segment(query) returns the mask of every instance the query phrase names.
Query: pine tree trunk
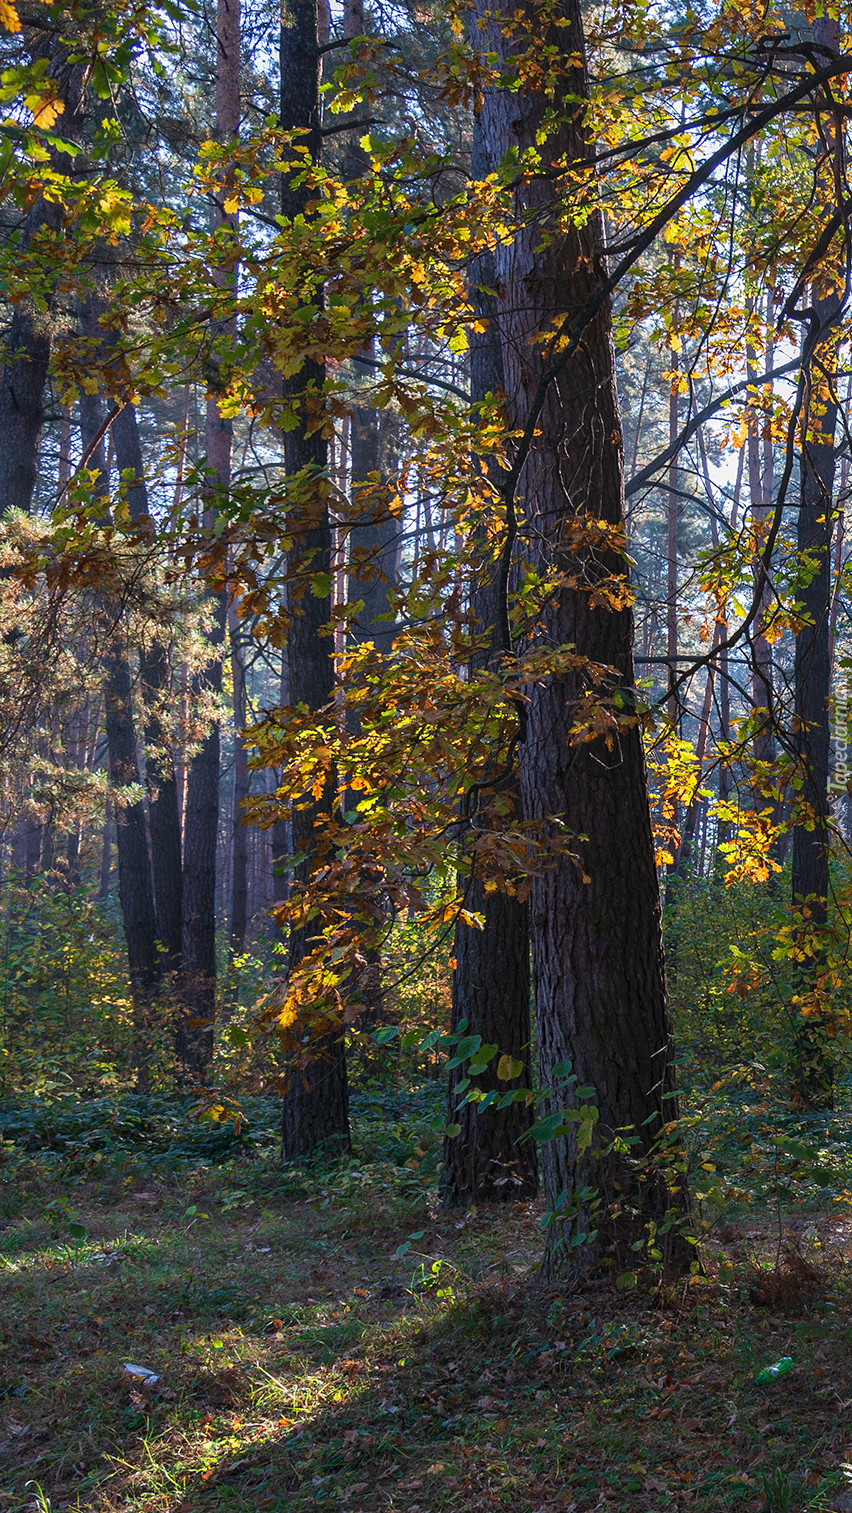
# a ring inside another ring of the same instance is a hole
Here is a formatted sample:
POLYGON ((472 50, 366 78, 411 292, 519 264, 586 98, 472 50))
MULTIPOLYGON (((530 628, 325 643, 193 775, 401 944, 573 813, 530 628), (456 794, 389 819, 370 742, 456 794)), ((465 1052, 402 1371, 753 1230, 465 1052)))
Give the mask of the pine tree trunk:
MULTIPOLYGON (((802 786, 795 800, 801 813, 792 831, 792 903, 799 922, 801 996, 816 988, 823 954, 819 933, 828 922, 829 889, 830 663, 831 547, 834 519, 835 456, 834 441, 838 415, 836 384, 838 338, 833 328, 838 323, 844 300, 832 270, 818 274, 812 288, 812 308, 822 334, 808 372, 809 391, 802 422, 801 494, 797 525, 797 550, 805 570, 796 595, 802 606, 802 627, 796 637, 794 668, 795 725, 793 739, 802 786)), ((791 1093, 805 1109, 831 1109, 834 1099, 833 1064, 821 1015, 800 1018, 796 1028, 791 1074, 791 1093)), ((837 129, 830 116, 817 149, 826 154, 816 168, 817 186, 826 218, 835 207, 843 149, 837 138, 837 129)), ((813 37, 819 45, 839 46, 839 27, 835 19, 816 20, 813 37)))
MULTIPOLYGON (((326 481, 327 443, 318 429, 309 434, 302 410, 308 392, 321 389, 325 376, 323 366, 308 359, 297 373, 283 381, 283 395, 301 414, 297 425, 283 434, 284 458, 288 481, 302 477, 293 503, 294 548, 288 561, 289 622, 287 652, 290 703, 319 711, 331 701, 333 686, 333 641, 318 634, 331 618, 330 596, 310 593, 310 579, 318 574, 331 576, 331 532, 326 481)), ((282 1102, 282 1156, 292 1162, 348 1152, 350 1144, 344 1035, 342 1028, 320 1038, 311 1038, 311 1058, 304 1069, 292 1072, 282 1102)), ((281 129, 298 130, 313 162, 319 162, 321 150, 319 88, 321 73, 316 0, 292 0, 283 15, 280 42, 281 129)), ((294 853, 306 856, 291 875, 296 883, 306 880, 310 872, 315 820, 328 808, 329 794, 293 811, 290 840, 294 853)), ((286 170, 282 179, 282 214, 289 219, 304 213, 311 193, 304 184, 294 184, 286 170)), ((304 931, 292 930, 289 942, 289 971, 293 971, 306 954, 304 931)), ((317 279, 312 299, 321 300, 322 287, 317 279)))
MULTIPOLYGON (((571 730, 590 689, 583 672, 567 671, 529 689, 528 723, 519 756, 525 819, 543 822, 556 815, 571 839, 577 860, 555 853, 553 868, 533 880, 531 902, 534 983, 541 1081, 554 1113, 578 1104, 570 1085, 560 1086, 553 1067, 570 1059, 580 1084, 591 1086, 604 1137, 631 1125, 641 1141, 633 1153, 647 1151, 674 1112, 672 1054, 661 932, 661 917, 640 730, 629 718, 635 705, 631 608, 593 608, 582 586, 554 589, 527 649, 572 646, 578 655, 616 670, 592 696, 609 696, 623 717, 617 730, 579 745, 571 730)), ((625 560, 613 549, 570 554, 564 545, 572 520, 588 516, 617 527, 624 521, 621 428, 616 397, 610 308, 606 305, 585 326, 582 341, 549 385, 518 486, 526 550, 540 571, 555 569, 592 586, 611 575, 623 580, 625 560)), ((593 214, 582 228, 554 228, 550 172, 520 188, 516 209, 524 227, 495 251, 510 426, 526 426, 531 399, 555 353, 540 337, 569 312, 581 311, 598 287, 603 254, 601 218, 593 214)), ((645 1235, 645 1223, 661 1221, 671 1202, 663 1180, 649 1178, 638 1192, 628 1162, 615 1150, 599 1161, 579 1154, 570 1134, 543 1145, 543 1177, 548 1206, 575 1217, 549 1226, 546 1266, 551 1276, 575 1276, 609 1251, 608 1259, 623 1264, 629 1243, 645 1235), (583 1189, 595 1188, 609 1208, 605 1223, 592 1221, 583 1189)), ((551 104, 542 94, 487 91, 481 117, 492 162, 513 147, 533 155, 542 128, 550 131, 543 153, 548 164, 584 160, 590 152, 581 114, 566 96, 589 98, 585 66, 574 66, 555 101, 559 126, 545 127, 551 104)), ((563 0, 559 17, 567 26, 546 25, 530 0, 518 21, 528 45, 552 47, 564 57, 585 56, 582 20, 577 0, 563 0)), ((484 43, 503 53, 507 44, 490 25, 484 43)), ((515 498, 506 492, 507 517, 515 498)))
MULTIPOLYGON (((801 500, 797 525, 797 547, 801 560, 817 564, 815 573, 809 568, 797 592, 804 623, 796 638, 794 670, 795 720, 793 739, 802 785, 796 803, 806 808, 793 828, 792 859, 792 897, 807 955, 801 965, 801 992, 808 993, 819 971, 821 952, 815 936, 828 921, 829 880, 830 672, 829 629, 831 586, 831 550, 835 464, 834 443, 838 407, 833 394, 827 394, 814 367, 813 388, 801 461, 801 500)), ((806 1108, 833 1107, 833 1064, 816 1018, 803 1019, 797 1029, 791 1078, 794 1097, 806 1108)), ((812 301, 823 328, 836 317, 841 303, 835 294, 812 301)), ((832 373, 837 356, 830 336, 820 349, 821 365, 832 373)))
MULTIPOLYGON (((38 444, 45 417, 45 397, 50 361, 54 290, 49 276, 41 295, 47 294, 47 307, 38 312, 29 301, 16 301, 4 347, 6 357, 0 375, 0 517, 11 509, 30 511, 37 475, 38 444)), ((51 77, 57 81, 63 104, 61 133, 66 140, 79 141, 82 133, 85 86, 89 70, 88 60, 80 58, 76 48, 70 42, 58 41, 57 31, 47 27, 30 35, 30 54, 37 63, 48 63, 51 77)), ((21 239, 22 253, 38 234, 60 234, 64 211, 56 200, 38 199, 29 209, 24 220, 21 239)), ((69 161, 67 154, 50 145, 47 152, 52 166, 60 176, 68 175, 69 161)))
MULTIPOLYGON (((484 929, 476 931, 460 920, 455 930, 451 1029, 466 1021, 466 1033, 476 1035, 522 1064, 520 1075, 508 1082, 497 1079, 498 1056, 474 1083, 483 1092, 531 1088, 529 905, 502 891, 486 893, 484 876, 475 871, 466 893, 465 908, 484 916, 484 929)), ((465 1072, 461 1067, 449 1071, 447 1124, 461 1126, 457 1136, 445 1136, 441 1188, 445 1207, 491 1199, 534 1198, 538 1188, 537 1150, 532 1140, 518 1143, 531 1127, 533 1110, 521 1101, 500 1110, 477 1111, 477 1102, 460 1102, 457 1087, 465 1072)), ((485 329, 470 336, 470 384, 473 403, 504 392, 505 384, 493 258, 486 253, 470 269, 470 298, 478 320, 485 329)), ((498 564, 472 590, 471 605, 482 632, 488 636, 485 650, 474 659, 473 668, 497 664, 512 649, 504 644, 506 586, 498 564)), ((487 156, 480 118, 474 124, 472 173, 481 179, 494 168, 487 156)), ((506 777, 498 778, 500 791, 517 813, 521 803, 517 767, 506 777)), ((496 757, 496 771, 506 767, 506 752, 496 757)))

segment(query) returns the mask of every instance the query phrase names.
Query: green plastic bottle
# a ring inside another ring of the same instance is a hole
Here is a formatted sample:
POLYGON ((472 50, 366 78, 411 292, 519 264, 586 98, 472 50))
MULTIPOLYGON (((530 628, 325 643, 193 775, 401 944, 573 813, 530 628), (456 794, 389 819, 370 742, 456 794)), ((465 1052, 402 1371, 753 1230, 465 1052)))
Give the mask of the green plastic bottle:
POLYGON ((787 1374, 793 1366, 793 1358, 786 1356, 758 1372, 754 1380, 757 1385, 765 1385, 787 1374))

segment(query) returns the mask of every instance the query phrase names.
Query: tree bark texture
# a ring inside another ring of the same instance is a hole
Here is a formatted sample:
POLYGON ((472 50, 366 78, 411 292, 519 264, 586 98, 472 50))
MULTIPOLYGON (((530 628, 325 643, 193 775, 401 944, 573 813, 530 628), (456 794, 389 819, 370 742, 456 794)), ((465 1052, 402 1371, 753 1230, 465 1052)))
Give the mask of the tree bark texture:
MULTIPOLYGON (((460 920, 455 928, 451 1030, 466 1020, 466 1034, 480 1035, 484 1044, 497 1044, 499 1053, 474 1083, 484 1093, 532 1087, 530 1004, 529 904, 502 891, 486 892, 486 878, 475 870, 466 891, 465 908, 484 916, 484 928, 476 931, 460 920), (519 1076, 509 1082, 498 1079, 497 1070, 502 1053, 523 1064, 519 1076)), ((489 1108, 478 1114, 476 1102, 462 1102, 456 1088, 466 1074, 463 1066, 449 1070, 447 1124, 461 1126, 458 1136, 445 1136, 441 1187, 444 1204, 449 1207, 490 1199, 533 1198, 539 1190, 536 1145, 530 1140, 522 1141, 533 1121, 532 1109, 520 1101, 500 1110, 489 1108)), ((504 392, 505 386, 494 258, 487 252, 471 267, 470 301, 484 330, 470 333, 470 396, 475 403, 504 392)), ((484 648, 472 661, 473 669, 497 664, 511 649, 503 644, 504 605, 499 602, 505 591, 499 564, 493 565, 485 579, 474 585, 470 603, 486 641, 484 648)), ((495 782, 517 812, 520 806, 520 786, 516 763, 508 775, 497 775, 507 764, 505 752, 496 756, 495 782)), ((474 124, 472 172, 475 178, 484 177, 494 166, 488 159, 480 117, 474 124)))
MULTIPOLYGON (((623 521, 622 437, 615 388, 610 308, 605 305, 585 328, 575 352, 550 384, 519 483, 520 526, 527 551, 541 571, 558 570, 575 582, 552 591, 527 648, 572 646, 578 655, 617 670, 592 697, 608 696, 624 718, 603 737, 578 742, 572 729, 590 690, 584 671, 567 671, 529 689, 528 722, 519 757, 525 818, 565 827, 578 860, 556 853, 552 868, 533 880, 531 900, 534 990, 541 1080, 554 1112, 578 1102, 558 1085, 553 1066, 569 1060, 580 1083, 592 1086, 603 1135, 632 1125, 646 1152, 674 1112, 671 1033, 667 1005, 660 909, 640 729, 628 717, 635 706, 631 608, 593 607, 590 593, 603 578, 624 578, 625 562, 617 551, 571 553, 567 538, 573 521, 588 515, 618 527, 623 521)), ((588 98, 586 67, 575 66, 562 81, 563 100, 556 99, 559 127, 550 127, 542 153, 545 171, 518 190, 517 212, 524 225, 495 255, 510 426, 521 430, 553 353, 540 335, 582 310, 602 278, 602 227, 596 214, 579 229, 554 210, 552 164, 585 159, 589 149, 581 113, 563 97, 588 98)), ((627 1162, 614 1151, 605 1162, 577 1156, 576 1141, 569 1135, 544 1144, 542 1165, 547 1205, 577 1210, 573 1223, 551 1223, 545 1264, 553 1277, 577 1274, 611 1248, 620 1256, 648 1220, 661 1221, 671 1202, 664 1181, 651 1177, 638 1189, 627 1162), (595 1239, 582 1190, 597 1189, 612 1212, 595 1239)), ((487 92, 481 117, 491 161, 499 161, 511 146, 534 154, 549 104, 540 93, 487 92)), ((552 25, 540 41, 567 58, 585 55, 582 19, 576 0, 563 0, 560 28, 552 25)), ((538 13, 531 2, 522 9, 527 42, 542 33, 538 13)), ((491 27, 484 35, 500 52, 507 46, 491 27)))
MULTIPOLYGON (((45 416, 44 405, 51 351, 49 314, 38 315, 23 302, 15 306, 7 341, 8 355, 0 382, 0 516, 12 509, 27 512, 31 509, 37 474, 38 445, 45 416)), ((26 217, 24 236, 27 242, 33 233, 46 228, 57 232, 61 222, 60 207, 39 201, 26 217)))
MULTIPOLYGON (((312 430, 308 410, 313 395, 321 390, 325 376, 323 365, 307 359, 297 373, 283 381, 283 395, 298 411, 298 424, 283 435, 285 470, 292 489, 292 526, 295 544, 288 561, 289 624, 287 642, 290 703, 319 711, 331 701, 334 678, 332 637, 319 634, 331 619, 331 596, 310 593, 310 579, 321 573, 331 581, 332 546, 328 504, 327 443, 321 428, 312 430)), ((288 1161, 314 1160, 317 1156, 346 1154, 350 1147, 344 1032, 340 1030, 311 1041, 312 1058, 304 1069, 292 1072, 282 1102, 282 1157, 288 1161)), ((298 142, 308 147, 312 161, 319 162, 321 150, 320 80, 321 73, 316 0, 289 0, 281 21, 280 48, 281 130, 299 132, 298 142)), ((293 854, 305 856, 290 875, 296 884, 309 877, 316 819, 327 810, 330 794, 316 801, 306 795, 303 807, 295 806, 290 826, 293 854)), ((288 220, 304 213, 311 192, 306 185, 294 185, 286 171, 281 185, 282 213, 288 220)), ((294 971, 306 953, 303 930, 291 930, 288 952, 288 971, 294 971)), ((317 282, 311 297, 321 299, 321 285, 317 282)))
MULTIPOLYGON (((843 275, 828 267, 814 279, 811 304, 821 335, 808 375, 809 388, 802 423, 801 486, 796 545, 804 572, 796 597, 803 605, 802 626, 796 637, 794 668, 794 742, 801 785, 796 801, 807 808, 793 828, 792 861, 792 904, 799 918, 807 955, 800 968, 803 996, 816 986, 822 955, 818 935, 829 919, 829 811, 831 662, 829 640, 831 593, 831 544, 834 524, 835 438, 837 423, 837 338, 833 330, 842 312, 843 275)), ((791 1079, 793 1097, 806 1108, 833 1107, 833 1064, 820 1016, 801 1018, 796 1026, 791 1079)), ((846 191, 842 139, 830 117, 822 157, 815 170, 826 219, 846 191)), ((816 44, 838 47, 840 30, 835 19, 817 19, 813 27, 816 44)))
MULTIPOLYGON (((838 409, 834 392, 826 393, 815 372, 801 459, 801 499, 797 527, 797 548, 802 562, 809 564, 796 597, 803 606, 803 624, 796 638, 794 669, 795 712, 793 738, 802 785, 796 802, 807 807, 793 827, 792 860, 792 902, 801 922, 802 936, 813 943, 802 966, 802 988, 806 993, 818 975, 821 953, 812 935, 827 923, 829 896, 830 659, 829 634, 831 587, 831 550, 835 464, 834 441, 838 409)), ((793 1095, 805 1108, 833 1107, 833 1071, 831 1058, 817 1021, 810 1019, 797 1024, 791 1077, 793 1095)), ((828 325, 839 313, 840 299, 833 295, 813 302, 822 325, 828 325)), ((823 366, 831 373, 837 362, 829 339, 821 353, 823 366)))

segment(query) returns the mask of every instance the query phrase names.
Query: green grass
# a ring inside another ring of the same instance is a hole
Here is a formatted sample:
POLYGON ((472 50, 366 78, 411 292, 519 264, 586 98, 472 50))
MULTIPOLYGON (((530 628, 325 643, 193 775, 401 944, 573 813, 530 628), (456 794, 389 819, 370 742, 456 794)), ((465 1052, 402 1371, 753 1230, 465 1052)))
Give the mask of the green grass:
POLYGON ((435 1141, 399 1117, 394 1161, 374 1129, 371 1162, 317 1178, 282 1176, 269 1161, 141 1167, 138 1155, 93 1170, 73 1154, 11 1153, 3 1170, 0 1246, 0 1510, 92 1509, 104 1513, 244 1513, 337 1509, 345 1513, 478 1513, 483 1510, 637 1513, 740 1511, 830 1510, 852 1453, 844 1422, 852 1390, 852 1301, 844 1252, 852 1237, 838 1208, 799 1226, 798 1245, 812 1268, 798 1292, 792 1283, 784 1313, 753 1305, 749 1281, 773 1239, 770 1223, 754 1216, 706 1247, 708 1274, 663 1299, 639 1290, 621 1294, 602 1279, 566 1296, 538 1280, 539 1210, 525 1205, 467 1215, 441 1213, 433 1195, 435 1141), (787 1353, 795 1370, 765 1390, 753 1386, 755 1371, 787 1353), (126 1361, 158 1373, 150 1391, 125 1376, 126 1361), (394 1253, 410 1233, 425 1230, 403 1259, 394 1253))

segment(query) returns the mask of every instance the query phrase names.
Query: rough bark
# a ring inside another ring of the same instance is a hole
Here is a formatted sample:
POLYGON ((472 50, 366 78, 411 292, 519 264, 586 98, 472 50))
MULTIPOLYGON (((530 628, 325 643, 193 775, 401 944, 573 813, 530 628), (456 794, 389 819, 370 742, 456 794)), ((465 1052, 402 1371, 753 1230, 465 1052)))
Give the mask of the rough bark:
MULTIPOLYGON (((498 1056, 474 1082, 483 1093, 531 1087, 529 905, 502 891, 487 893, 481 871, 475 871, 466 890, 465 907, 484 916, 484 929, 474 930, 460 920, 455 929, 451 1029, 466 1021, 466 1034, 477 1035, 523 1065, 518 1078, 503 1082, 497 1078, 498 1056)), ((447 1124, 461 1126, 457 1136, 445 1136, 441 1188, 445 1207, 485 1200, 535 1197, 538 1187, 537 1149, 531 1140, 519 1143, 532 1125, 532 1109, 520 1101, 504 1109, 477 1113, 477 1104, 462 1102, 456 1086, 467 1072, 461 1067, 449 1071, 447 1124)), ((471 398, 475 402, 503 393, 505 386, 493 257, 486 253, 471 269, 470 300, 485 330, 471 334, 470 357, 471 398)), ((472 663, 474 668, 497 664, 511 649, 503 644, 502 579, 497 565, 472 589, 471 606, 487 641, 472 663)), ((491 171, 483 140, 481 119, 474 126, 472 173, 477 179, 491 171)), ((521 807, 517 766, 506 776, 494 777, 516 811, 521 807)), ((497 757, 498 768, 506 767, 506 752, 497 757)))
MULTIPOLYGON (((614 550, 570 555, 564 542, 573 518, 589 515, 618 527, 624 520, 621 428, 616 398, 610 309, 604 306, 585 328, 582 341, 549 385, 518 485, 525 547, 540 570, 561 569, 580 585, 552 591, 530 644, 542 648, 572 645, 580 656, 617 670, 597 692, 615 700, 623 719, 611 736, 576 744, 571 729, 589 686, 582 672, 567 672, 529 689, 528 721, 519 756, 525 817, 546 824, 553 815, 566 827, 579 861, 557 854, 552 868, 533 881, 531 904, 534 984, 541 1078, 555 1113, 577 1101, 558 1085, 553 1066, 570 1059, 580 1084, 590 1085, 604 1135, 633 1125, 645 1153, 674 1111, 671 1033, 667 1005, 659 901, 640 730, 628 717, 635 704, 631 608, 593 608, 589 590, 608 575, 624 576, 625 562, 614 550)), ((586 67, 576 65, 563 81, 543 155, 548 171, 522 185, 517 210, 525 223, 512 242, 496 247, 495 269, 502 298, 503 351, 510 424, 521 430, 553 352, 537 337, 586 304, 601 278, 602 230, 598 215, 581 228, 555 224, 551 163, 580 161, 589 155, 581 113, 565 97, 588 98, 586 67)), ((574 1275, 612 1248, 616 1261, 649 1221, 660 1222, 671 1201, 664 1182, 651 1176, 638 1186, 624 1158, 614 1151, 605 1159, 577 1158, 576 1142, 569 1134, 543 1145, 544 1186, 550 1209, 576 1210, 574 1221, 549 1225, 546 1264, 551 1276, 574 1275), (610 1211, 596 1238, 583 1192, 587 1186, 597 1189, 610 1211)), ((511 146, 533 154, 550 105, 540 94, 489 91, 481 115, 492 161, 499 161, 511 146)), ((541 36, 544 24, 532 2, 524 5, 519 30, 568 58, 585 56, 581 12, 574 0, 563 0, 560 21, 541 36)), ((504 51, 506 43, 489 28, 486 43, 504 51)), ((507 521, 515 502, 506 491, 507 521)))
MULTIPOLYGON (((842 310, 842 278, 829 268, 819 274, 812 287, 812 308, 822 334, 808 373, 809 390, 802 423, 800 506, 797 524, 797 549, 805 571, 797 593, 804 621, 796 637, 794 668, 794 746, 802 785, 796 802, 801 812, 792 830, 792 901, 806 958, 799 965, 803 997, 816 986, 822 955, 819 933, 828 921, 829 892, 830 662, 831 545, 834 517, 837 343, 833 328, 842 310)), ((791 1090, 795 1100, 808 1109, 833 1107, 833 1065, 819 1015, 797 1022, 791 1070, 791 1090)), ((825 154, 817 167, 817 182, 826 217, 837 202, 837 183, 843 170, 843 149, 834 127, 828 126, 825 154)), ((813 24, 816 43, 837 47, 839 34, 837 22, 826 19, 813 24)))
MULTIPOLYGON (((796 638, 794 670, 795 721, 792 737, 802 784, 797 801, 799 821, 794 824, 792 850, 792 900, 808 950, 801 968, 802 989, 807 993, 820 966, 818 932, 827 923, 829 894, 830 660, 829 635, 834 477, 835 470, 834 439, 837 416, 836 397, 823 391, 812 393, 801 460, 801 499, 797 525, 797 548, 802 560, 810 564, 797 594, 804 622, 796 638)), ((833 1065, 816 1021, 803 1021, 797 1028, 791 1077, 793 1095, 806 1108, 827 1108, 833 1105, 833 1065)), ((827 327, 840 310, 840 299, 834 294, 813 302, 821 323, 827 327)), ((820 355, 830 372, 834 359, 830 336, 820 355)), ((814 391, 820 387, 814 377, 814 391)))
MULTIPOLYGON (((27 512, 31 506, 37 475, 39 439, 45 418, 45 397, 50 363, 53 292, 52 280, 46 279, 47 309, 38 313, 30 301, 16 302, 4 347, 7 355, 0 376, 0 516, 13 508, 27 512)), ((49 60, 51 76, 57 81, 63 102, 62 135, 73 140, 80 140, 88 64, 79 58, 78 50, 71 43, 59 43, 56 31, 38 29, 28 37, 32 58, 49 60)), ((39 198, 29 209, 22 228, 21 250, 31 247, 35 239, 55 237, 61 233, 63 215, 60 203, 39 198)), ((50 147, 51 166, 64 176, 68 174, 68 156, 50 147)))
MULTIPOLYGON (((309 582, 316 573, 331 576, 331 532, 326 481, 327 443, 319 428, 311 431, 305 406, 324 383, 324 367, 308 359, 297 373, 283 381, 283 397, 298 409, 298 425, 283 434, 285 469, 291 485, 295 545, 288 562, 289 624, 287 646, 290 703, 318 710, 330 703, 333 686, 333 639, 319 634, 332 618, 330 596, 311 594, 309 582)), ((311 1059, 305 1068, 292 1074, 282 1100, 282 1156, 287 1161, 303 1161, 348 1152, 350 1145, 345 1047, 342 1029, 311 1040, 311 1059)), ((321 74, 316 0, 291 0, 282 17, 280 44, 281 128, 298 132, 313 161, 319 162, 321 148, 319 87, 321 74)), ((329 801, 328 795, 294 809, 290 838, 294 854, 306 856, 291 875, 295 883, 305 881, 310 871, 315 821, 329 801)), ((287 220, 304 213, 311 191, 284 171, 281 189, 281 210, 287 220)), ((293 971, 307 951, 303 931, 294 930, 290 934, 288 969, 293 971)), ((321 286, 317 284, 312 298, 321 299, 321 286)))
MULTIPOLYGON (((36 315, 25 301, 15 306, 7 341, 8 356, 0 380, 0 516, 13 509, 28 512, 31 506, 37 475, 38 444, 45 417, 45 396, 50 358, 50 315, 36 315)), ((46 228, 57 232, 61 221, 60 207, 39 201, 30 211, 25 222, 24 239, 30 241, 32 234, 46 228)))

